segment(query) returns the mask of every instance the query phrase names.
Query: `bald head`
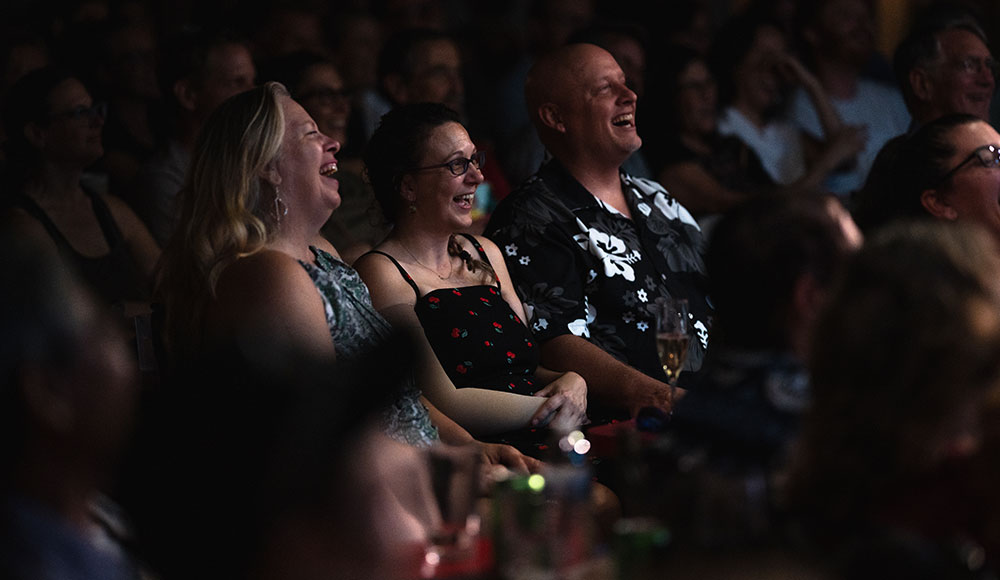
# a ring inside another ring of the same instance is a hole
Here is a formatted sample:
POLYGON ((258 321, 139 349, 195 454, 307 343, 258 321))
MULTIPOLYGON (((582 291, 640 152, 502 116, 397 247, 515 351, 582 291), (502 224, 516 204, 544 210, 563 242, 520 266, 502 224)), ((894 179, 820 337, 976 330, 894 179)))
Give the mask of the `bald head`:
POLYGON ((525 90, 526 102, 533 121, 538 123, 538 109, 545 103, 560 103, 579 82, 582 71, 586 68, 588 61, 597 56, 607 55, 613 59, 607 51, 595 45, 589 44, 570 44, 554 50, 540 57, 530 70, 526 79, 525 90))
POLYGON ((641 143, 635 130, 634 120, 636 96, 625 84, 625 76, 615 59, 608 51, 595 45, 579 43, 563 46, 539 58, 528 74, 525 86, 525 96, 530 116, 544 145, 558 158, 569 156, 575 159, 582 155, 623 162, 641 143))

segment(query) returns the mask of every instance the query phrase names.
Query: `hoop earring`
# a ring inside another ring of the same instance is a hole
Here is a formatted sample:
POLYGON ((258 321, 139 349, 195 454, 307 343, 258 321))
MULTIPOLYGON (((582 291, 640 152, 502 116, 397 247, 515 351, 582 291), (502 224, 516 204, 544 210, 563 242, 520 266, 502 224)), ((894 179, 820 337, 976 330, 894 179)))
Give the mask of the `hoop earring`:
POLYGON ((281 198, 278 186, 274 186, 275 191, 274 204, 275 220, 277 224, 280 224, 282 217, 287 216, 288 212, 288 208, 281 198))

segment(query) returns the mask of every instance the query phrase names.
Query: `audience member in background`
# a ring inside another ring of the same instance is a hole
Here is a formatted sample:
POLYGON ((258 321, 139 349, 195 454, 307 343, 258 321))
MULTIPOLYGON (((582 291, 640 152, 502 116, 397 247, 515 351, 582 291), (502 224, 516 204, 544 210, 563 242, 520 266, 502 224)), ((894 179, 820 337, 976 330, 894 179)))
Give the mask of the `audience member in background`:
POLYGON ((100 29, 105 36, 100 39, 102 48, 99 61, 95 64, 98 87, 97 98, 108 103, 108 116, 105 123, 103 141, 105 152, 99 166, 101 171, 107 174, 109 191, 120 192, 126 202, 134 207, 132 184, 139 167, 153 154, 158 143, 153 118, 157 114, 160 97, 157 75, 157 39, 154 26, 147 22, 113 20, 100 29))
POLYGON ((593 0, 541 0, 529 4, 515 29, 511 31, 511 37, 519 39, 518 49, 496 74, 493 100, 495 111, 489 131, 495 136, 497 145, 496 165, 502 168, 509 184, 516 186, 531 177, 545 159, 545 151, 538 141, 532 116, 527 109, 524 91, 526 77, 530 69, 539 57, 566 44, 574 33, 593 24, 597 15, 597 2, 593 0))
POLYGON ((652 304, 658 299, 681 296, 690 300, 690 326, 698 331, 702 340, 691 340, 688 370, 699 369, 707 345, 709 305, 706 299, 701 233, 690 213, 657 183, 620 172, 621 164, 643 144, 636 130, 636 95, 625 85, 625 75, 610 53, 592 44, 575 44, 558 49, 537 61, 525 86, 531 115, 543 143, 553 157, 538 173, 499 205, 485 232, 501 250, 532 329, 541 344, 541 364, 555 371, 576 371, 587 381, 589 415, 595 421, 636 412, 646 406, 670 408, 671 392, 657 355, 652 304))
POLYGON ((3 432, 0 455, 0 577, 11 580, 103 579, 128 580, 139 577, 139 565, 127 548, 131 540, 117 505, 108 498, 117 481, 119 459, 132 427, 138 392, 137 372, 107 312, 47 248, 19 235, 15 230, 3 229, 0 233, 0 268, 5 273, 0 279, 0 366, 2 393, 0 417, 3 432))
MULTIPOLYGON (((355 111, 361 115, 365 132, 359 139, 364 145, 370 137, 383 114, 396 106, 412 103, 429 102, 444 104, 461 115, 481 150, 492 153, 492 143, 481 138, 481 131, 477 131, 476 118, 470 118, 466 105, 462 47, 450 34, 437 30, 421 28, 406 28, 387 38, 379 57, 379 90, 366 92, 355 111)), ((502 199, 510 191, 506 179, 499 167, 484 170, 485 183, 480 187, 474 210, 474 223, 467 229, 471 233, 479 233, 498 199, 502 199)))
POLYGON ((365 150, 366 173, 386 217, 394 225, 387 239, 358 261, 357 268, 371 291, 373 305, 397 328, 411 329, 422 349, 420 384, 427 399, 477 437, 498 436, 528 453, 551 438, 547 429, 529 433, 532 427, 574 428, 586 420, 586 384, 575 372, 555 373, 538 365, 539 348, 524 320, 523 310, 497 246, 484 237, 456 234, 471 225, 473 198, 482 180, 483 154, 477 151, 456 112, 435 102, 399 106, 385 116, 365 150))
MULTIPOLYGON (((367 90, 374 89, 377 84, 378 55, 382 46, 384 34, 384 25, 374 14, 362 8, 351 9, 346 7, 338 10, 337 17, 327 25, 331 27, 329 37, 331 50, 338 69, 344 77, 345 87, 354 96, 360 95, 367 90)), ((350 148, 345 151, 353 155, 358 155, 360 150, 360 145, 350 148)))
POLYGON ((983 403, 1000 388, 1000 287, 996 276, 1000 263, 996 240, 980 227, 936 222, 898 223, 868 238, 834 290, 816 329, 810 360, 812 403, 803 418, 801 436, 792 457, 785 494, 786 506, 810 547, 830 561, 847 578, 994 578, 995 553, 984 552, 982 530, 987 516, 996 513, 995 482, 986 493, 969 471, 981 442, 983 403))
POLYGON ((259 63, 266 63, 292 53, 301 52, 326 53, 328 49, 325 23, 328 17, 328 8, 322 3, 296 4, 278 1, 263 2, 263 9, 248 17, 250 45, 254 60, 259 63))
POLYGON ((911 130, 945 114, 964 113, 977 116, 986 121, 990 121, 990 106, 994 93, 998 66, 992 55, 986 34, 970 12, 954 5, 941 3, 929 7, 920 15, 910 32, 896 48, 893 64, 898 83, 912 119, 911 130))
MULTIPOLYGON (((29 31, 21 31, 20 34, 10 33, 6 35, 4 44, 0 52, 0 110, 11 86, 25 74, 30 71, 50 64, 49 49, 45 41, 38 35, 29 31)), ((0 171, 3 171, 7 155, 4 144, 0 146, 0 171)), ((6 143, 5 130, 0 123, 0 144, 6 143)))
POLYGON ((85 86, 72 74, 54 67, 46 67, 27 74, 8 92, 3 112, 7 138, 8 161, 4 183, 6 190, 5 203, 11 205, 12 217, 24 235, 34 236, 49 243, 96 293, 102 304, 129 307, 149 300, 153 271, 161 251, 142 222, 125 203, 115 196, 97 193, 82 183, 84 172, 104 154, 101 142, 104 110, 94 104, 85 86))
POLYGON ((165 245, 176 226, 178 210, 176 199, 184 184, 185 176, 191 164, 190 156, 199 131, 215 108, 229 97, 255 86, 256 68, 248 47, 241 39, 229 33, 206 29, 179 32, 164 42, 160 63, 160 85, 166 109, 161 116, 162 127, 161 148, 138 171, 132 187, 136 210, 160 244, 165 245))
MULTIPOLYGON (((341 75, 331 59, 312 52, 295 52, 272 61, 263 74, 265 79, 279 81, 287 87, 293 99, 300 103, 316 122, 321 132, 341 144, 342 153, 347 147, 349 126, 351 121, 351 95, 345 88, 341 75)), ((323 234, 340 251, 345 263, 352 264, 356 258, 379 243, 389 231, 388 225, 378 212, 374 195, 362 176, 363 167, 360 156, 352 156, 339 153, 337 176, 342 203, 323 227, 323 234)))
POLYGON ((718 130, 718 93, 716 80, 701 53, 678 46, 663 53, 655 62, 649 76, 648 102, 664 104, 644 109, 640 131, 643 138, 645 156, 658 179, 704 226, 711 219, 755 195, 775 188, 775 182, 767 173, 760 159, 748 145, 736 137, 723 135, 718 130))
MULTIPOLYGON (((864 75, 874 53, 874 21, 870 4, 865 0, 821 0, 798 3, 799 31, 803 48, 800 53, 807 68, 813 72, 828 95, 835 110, 846 125, 863 129, 866 137, 864 149, 858 154, 856 163, 829 176, 824 185, 825 189, 845 198, 861 187, 877 153, 888 140, 906 131, 910 123, 910 117, 899 91, 896 87, 870 79, 864 75)), ((789 117, 808 134, 818 140, 831 140, 832 136, 826 134, 811 98, 805 90, 799 89, 793 95, 789 117)))
MULTIPOLYGON (((189 365, 214 348, 233 349, 248 359, 297 352, 349 362, 371 351, 390 337, 391 325, 372 308, 368 290, 356 272, 340 260, 336 250, 319 232, 340 201, 336 176, 338 143, 318 131, 315 122, 279 83, 269 83, 228 99, 209 120, 196 143, 189 180, 181 197, 180 228, 165 251, 156 298, 164 303, 164 328, 168 370, 189 365)), ((382 430, 397 439, 420 447, 437 441, 439 430, 448 443, 474 443, 470 435, 436 410, 423 405, 416 387, 411 383, 382 414, 382 430)), ((524 458, 509 446, 479 446, 488 459, 524 468, 524 458)))
POLYGON ((930 218, 967 223, 980 223, 1000 241, 1000 203, 997 198, 1000 187, 1000 134, 988 123, 977 116, 966 114, 951 114, 932 120, 912 133, 893 140, 884 147, 863 189, 858 192, 855 202, 854 217, 863 231, 871 232, 899 218, 930 218))
POLYGON ((708 62, 719 84, 719 96, 723 108, 718 124, 719 134, 737 136, 758 156, 771 179, 779 186, 791 186, 802 189, 819 189, 827 176, 842 165, 853 163, 855 156, 865 145, 861 130, 843 125, 819 82, 788 49, 784 34, 775 22, 748 13, 733 18, 723 25, 711 49, 708 62), (802 87, 810 97, 822 124, 825 141, 814 140, 785 118, 787 99, 792 88, 802 87))
POLYGON ((840 202, 832 196, 787 193, 759 196, 724 215, 716 225, 705 257, 715 312, 713 319, 713 342, 703 368, 673 412, 670 429, 684 446, 705 451, 710 462, 742 467, 753 466, 771 474, 783 466, 789 446, 797 434, 799 418, 809 401, 809 381, 806 369, 815 323, 846 260, 861 244, 861 234, 840 202))

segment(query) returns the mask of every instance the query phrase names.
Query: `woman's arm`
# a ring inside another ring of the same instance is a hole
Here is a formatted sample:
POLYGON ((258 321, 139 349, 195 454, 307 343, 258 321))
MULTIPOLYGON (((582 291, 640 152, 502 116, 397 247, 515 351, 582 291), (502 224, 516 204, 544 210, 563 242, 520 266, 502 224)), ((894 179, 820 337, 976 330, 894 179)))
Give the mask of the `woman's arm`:
POLYGON ((428 400, 473 435, 488 435, 547 423, 558 416, 562 422, 582 421, 583 417, 568 408, 560 415, 558 411, 568 404, 567 397, 553 397, 542 400, 534 397, 499 391, 475 388, 457 388, 446 374, 425 335, 414 310, 415 299, 412 287, 403 280, 395 266, 382 256, 370 255, 357 260, 356 267, 369 289, 374 306, 396 329, 409 333, 418 351, 417 383, 428 400))
POLYGON ((335 357, 335 347, 327 324, 322 298, 305 269, 293 257, 278 251, 267 250, 239 259, 224 270, 217 285, 216 298, 207 311, 206 329, 209 337, 253 343, 260 340, 270 350, 300 350, 313 355, 335 357))
POLYGON ((127 248, 133 261, 148 281, 151 288, 155 268, 161 253, 161 249, 145 224, 121 199, 111 195, 102 196, 107 203, 117 224, 121 231, 127 248))
POLYGON ((438 430, 441 441, 450 445, 473 445, 477 447, 485 465, 501 465, 513 471, 521 473, 532 472, 537 472, 541 466, 541 462, 529 456, 523 454, 515 448, 508 445, 480 442, 473 438, 471 434, 435 407, 426 397, 422 397, 421 401, 427 409, 432 423, 438 430))
POLYGON ((677 200, 695 216, 723 212, 746 200, 746 194, 727 188, 702 167, 692 160, 668 165, 661 170, 659 180, 677 200))
POLYGON ((818 187, 828 175, 840 167, 851 162, 864 147, 866 137, 865 128, 845 125, 818 79, 797 59, 793 55, 785 54, 780 62, 781 69, 794 82, 802 86, 813 105, 823 131, 824 139, 820 141, 803 134, 804 153, 807 164, 807 173, 792 185, 799 187, 809 188, 818 187))
MULTIPOLYGON (((577 373, 571 371, 565 372, 553 371, 539 364, 535 371, 535 375, 539 382, 545 387, 533 396, 549 397, 560 394, 566 397, 569 401, 569 405, 577 408, 579 414, 585 415, 587 406, 587 388, 585 380, 577 373)), ((504 259, 498 246, 492 240, 478 235, 477 240, 484 249, 494 270, 501 287, 501 294, 510 307, 527 327, 527 322, 524 310, 511 278, 504 259)))

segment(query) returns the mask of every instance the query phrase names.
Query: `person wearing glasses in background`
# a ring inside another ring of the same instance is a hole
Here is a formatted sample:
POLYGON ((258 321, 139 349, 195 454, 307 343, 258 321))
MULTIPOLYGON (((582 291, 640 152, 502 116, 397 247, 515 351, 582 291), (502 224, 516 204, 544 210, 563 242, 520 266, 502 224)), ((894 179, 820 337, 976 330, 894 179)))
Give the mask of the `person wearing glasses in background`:
POLYGON ((7 137, 6 152, 8 161, 4 177, 5 203, 9 205, 9 225, 54 246, 69 266, 79 274, 105 305, 115 305, 128 314, 149 300, 154 267, 160 255, 160 248, 144 224, 121 198, 96 192, 85 183, 86 171, 103 155, 102 136, 105 107, 94 103, 85 85, 70 73, 52 65, 28 73, 13 86, 5 101, 3 116, 7 137))
POLYGON ((967 113, 989 121, 998 65, 991 54, 988 40, 981 26, 967 10, 950 5, 935 5, 926 12, 896 49, 893 64, 898 83, 912 118, 911 131, 936 118, 949 113, 967 113))
POLYGON ((900 218, 926 217, 954 221, 979 222, 1000 241, 1000 134, 987 122, 975 115, 961 113, 948 115, 932 120, 915 131, 892 142, 884 148, 864 188, 860 190, 855 201, 854 218, 866 235, 900 218))
POLYGON ((462 234, 471 224, 476 190, 483 182, 484 153, 476 148, 455 110, 434 102, 398 106, 385 115, 363 152, 366 174, 387 220, 394 224, 391 233, 375 250, 360 257, 354 265, 370 290, 374 307, 398 329, 410 330, 424 349, 418 382, 429 402, 478 438, 496 437, 537 458, 538 445, 548 438, 546 424, 558 429, 575 427, 586 420, 586 384, 576 372, 556 373, 539 366, 539 347, 529 327, 498 247, 485 237, 462 234))

